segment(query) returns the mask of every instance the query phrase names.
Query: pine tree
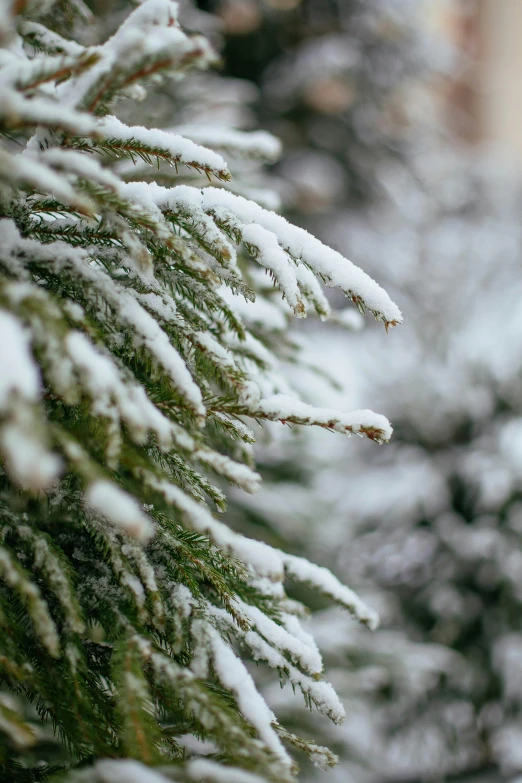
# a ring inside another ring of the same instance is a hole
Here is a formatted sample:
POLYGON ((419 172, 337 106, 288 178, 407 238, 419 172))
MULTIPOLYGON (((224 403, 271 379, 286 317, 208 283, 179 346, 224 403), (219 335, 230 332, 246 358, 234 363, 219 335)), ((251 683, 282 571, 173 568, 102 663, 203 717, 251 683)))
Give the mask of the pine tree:
POLYGON ((386 418, 366 410, 347 412, 305 405, 278 371, 278 359, 293 349, 286 335, 291 312, 302 318, 310 309, 326 319, 331 311, 319 283, 339 287, 361 311, 368 310, 388 327, 401 321, 398 308, 371 278, 311 235, 229 189, 230 172, 217 147, 248 156, 275 145, 265 137, 206 132, 206 146, 172 132, 126 123, 112 113, 192 70, 210 67, 216 58, 204 36, 183 32, 171 0, 144 0, 102 44, 80 43, 90 13, 80 0, 2 0, 0 26, 1 221, 0 226, 0 618, 0 776, 6 782, 39 781, 58 774, 62 780, 93 783, 124 781, 292 781, 297 768, 284 745, 304 751, 321 767, 336 760, 328 750, 296 736, 279 724, 257 689, 247 662, 264 662, 304 694, 305 703, 339 723, 345 711, 331 686, 322 679, 322 660, 313 639, 300 626, 301 605, 285 595, 283 579, 302 582, 342 606, 362 623, 374 628, 377 615, 326 569, 234 532, 223 517, 226 482, 251 493, 260 483, 252 462, 252 422, 275 421, 309 425, 384 442, 392 433, 386 418), (256 336, 248 326, 271 319, 280 325, 277 342, 256 336), (192 184, 176 184, 186 171, 199 174, 192 184), (260 272, 275 284, 268 294, 260 272))

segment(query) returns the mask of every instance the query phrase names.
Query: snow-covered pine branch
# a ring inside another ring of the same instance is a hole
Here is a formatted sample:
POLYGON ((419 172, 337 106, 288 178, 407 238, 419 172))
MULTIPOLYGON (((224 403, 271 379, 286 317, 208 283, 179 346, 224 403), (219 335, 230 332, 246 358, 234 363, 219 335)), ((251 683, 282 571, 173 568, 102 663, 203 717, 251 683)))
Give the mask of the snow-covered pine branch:
POLYGON ((277 161, 281 154, 281 144, 277 138, 267 132, 261 131, 245 132, 230 128, 205 125, 187 125, 177 126, 174 130, 185 137, 228 156, 245 158, 270 163, 277 161))
MULTIPOLYGON (((386 419, 368 411, 345 412, 304 405, 279 371, 281 359, 294 349, 285 337, 292 310, 301 317, 311 308, 326 319, 331 312, 321 284, 340 287, 362 312, 367 309, 387 325, 400 322, 400 312, 379 285, 350 262, 280 216, 224 188, 231 175, 221 153, 268 161, 278 155, 279 143, 265 134, 192 127, 187 136, 115 117, 118 99, 139 97, 161 81, 210 64, 215 57, 204 37, 185 33, 178 24, 177 5, 169 0, 144 0, 107 41, 88 47, 43 24, 53 2, 3 3, 0 67, 1 192, 0 261, 0 615, 7 631, 0 641, 0 672, 11 702, 0 701, 0 770, 3 777, 17 783, 36 757, 59 767, 71 763, 70 781, 162 780, 157 765, 176 764, 174 780, 292 781, 297 771, 286 745, 303 750, 322 766, 334 763, 327 750, 288 733, 265 705, 245 660, 262 660, 302 691, 306 703, 339 723, 345 713, 332 687, 321 680, 321 654, 292 611, 283 586, 286 577, 306 583, 346 608, 360 622, 374 628, 376 615, 332 574, 232 530, 224 519, 226 481, 252 493, 261 482, 253 464, 251 423, 265 419, 311 425, 386 441, 392 432, 386 419), (153 182, 158 165, 190 168, 197 184, 165 187, 153 182), (121 157, 149 168, 147 181, 123 181, 121 157), (210 743, 217 760, 201 760, 195 737, 210 743), (57 748, 45 739, 53 729, 57 748), (89 757, 92 766, 75 769, 89 757), (222 183, 208 188, 207 177, 222 183)), ((56 18, 87 18, 81 1, 60 0, 56 18)))
MULTIPOLYGON (((137 158, 149 164, 162 161, 177 168, 178 164, 186 166, 205 173, 209 179, 211 174, 219 180, 228 181, 231 175, 222 156, 182 136, 157 129, 149 129, 139 126, 128 126, 113 116, 104 116, 97 125, 96 136, 91 143, 93 150, 105 152, 116 157, 128 157, 133 161, 137 158)), ((80 140, 73 145, 78 149, 80 140)))

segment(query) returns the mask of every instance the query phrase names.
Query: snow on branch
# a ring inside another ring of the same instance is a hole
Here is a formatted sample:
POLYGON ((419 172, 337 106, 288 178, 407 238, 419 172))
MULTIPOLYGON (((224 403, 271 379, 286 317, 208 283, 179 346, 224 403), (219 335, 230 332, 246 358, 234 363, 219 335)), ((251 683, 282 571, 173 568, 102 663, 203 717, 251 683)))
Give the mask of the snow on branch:
POLYGON ((339 761, 339 757, 326 747, 317 745, 314 741, 304 739, 293 734, 279 724, 276 728, 282 739, 308 755, 313 765, 321 770, 326 771, 336 765, 339 761))
POLYGON ((92 144, 92 149, 107 151, 117 156, 126 156, 132 159, 139 158, 148 163, 163 161, 173 166, 180 164, 204 172, 208 176, 213 175, 219 180, 228 181, 231 176, 224 157, 182 136, 157 129, 150 129, 140 126, 128 126, 113 116, 106 116, 100 120, 97 128, 99 136, 92 144))
POLYGON ((216 630, 207 624, 206 632, 208 635, 212 651, 213 663, 218 677, 222 684, 233 692, 237 700, 239 708, 246 719, 256 730, 267 746, 289 771, 292 765, 292 760, 284 748, 278 735, 272 725, 275 721, 275 717, 258 691, 250 674, 241 660, 235 654, 232 649, 216 630))
POLYGON ((298 263, 304 263, 313 271, 329 286, 341 288, 360 307, 369 309, 375 317, 389 325, 395 325, 401 322, 402 318, 400 311, 381 287, 361 270, 334 250, 326 246, 302 228, 294 226, 281 216, 266 210, 242 197, 229 192, 208 187, 202 193, 202 203, 206 211, 211 212, 216 218, 226 220, 232 214, 245 225, 255 223, 275 235, 282 248, 298 263))
POLYGON ((236 485, 245 491, 251 493, 255 492, 260 488, 261 476, 256 472, 243 463, 237 462, 224 455, 207 448, 202 447, 194 451, 193 457, 197 460, 211 468, 217 473, 225 477, 232 483, 236 485))
POLYGON ((60 88, 61 99, 67 104, 96 113, 119 93, 129 91, 134 85, 143 83, 152 78, 174 72, 178 75, 191 66, 205 67, 215 60, 215 56, 206 39, 201 36, 189 36, 182 31, 177 20, 177 3, 167 0, 147 0, 134 10, 106 43, 96 49, 99 55, 98 64, 73 82, 60 88))
MULTIPOLYGON (((243 241, 247 247, 253 248, 255 257, 273 273, 290 305, 298 315, 305 315, 305 309, 301 296, 296 264, 304 264, 328 285, 340 287, 361 310, 368 309, 388 326, 400 323, 402 319, 400 311, 382 288, 359 268, 301 228, 292 225, 282 217, 266 210, 253 202, 224 190, 210 187, 200 190, 187 186, 179 186, 169 189, 154 183, 126 183, 124 191, 129 197, 138 198, 143 207, 152 210, 159 208, 167 213, 192 215, 208 233, 208 242, 211 246, 217 241, 215 230, 205 224, 201 216, 202 212, 212 217, 218 226, 238 242, 243 241)), ((300 279, 305 291, 310 295, 310 281, 308 277, 300 279)))
POLYGON ((31 334, 15 316, 7 310, 0 308, 0 451, 3 454, 9 472, 19 485, 36 489, 47 487, 55 481, 61 469, 61 460, 48 449, 46 427, 42 422, 37 404, 41 397, 42 387, 40 373, 31 351, 31 334))
MULTIPOLYGON (((40 265, 52 267, 56 271, 62 274, 69 272, 79 277, 96 290, 112 308, 123 324, 134 330, 137 342, 145 347, 164 370, 198 417, 203 420, 205 413, 200 389, 194 381, 182 358, 158 323, 136 299, 131 292, 115 281, 99 266, 88 264, 89 255, 85 250, 73 249, 65 242, 59 242, 43 245, 35 240, 21 238, 15 231, 10 238, 10 252, 32 260, 33 265, 37 259, 40 265)), ((92 361, 95 354, 88 352, 88 344, 84 341, 81 356, 92 361)))
POLYGON ((51 656, 56 658, 60 657, 60 642, 57 629, 46 602, 42 596, 39 587, 33 583, 30 575, 19 563, 16 557, 4 547, 0 547, 0 577, 4 583, 18 594, 27 609, 29 618, 33 624, 38 637, 51 656))
POLYGON ((312 647, 305 643, 269 617, 256 607, 248 604, 241 600, 236 601, 238 609, 256 631, 280 651, 289 655, 291 659, 309 674, 314 675, 321 674, 323 667, 322 659, 316 647, 312 647))
POLYGON ((153 530, 151 522, 131 495, 123 491, 112 482, 105 480, 98 480, 89 487, 86 493, 85 500, 89 509, 108 519, 112 523, 124 530, 132 536, 144 541, 151 537, 153 530))
POLYGON ((150 474, 143 477, 146 483, 181 511, 185 522, 189 527, 206 534, 219 546, 226 550, 232 551, 236 557, 253 568, 258 574, 266 576, 276 581, 282 579, 285 574, 297 581, 311 585, 348 610, 353 617, 371 629, 375 629, 378 624, 378 615, 360 599, 355 592, 341 583, 328 569, 317 566, 302 558, 288 555, 261 542, 247 538, 233 531, 229 527, 213 517, 207 508, 186 495, 180 488, 164 480, 160 480, 150 474))
POLYGON ((8 311, 0 309, 0 413, 5 412, 12 394, 19 395, 28 402, 35 402, 39 399, 41 392, 41 383, 38 368, 32 356, 30 349, 30 335, 17 318, 8 311))
POLYGON ((263 131, 245 132, 230 128, 211 125, 187 125, 174 127, 175 132, 209 148, 217 150, 230 157, 238 157, 257 160, 268 163, 273 163, 281 157, 282 148, 281 141, 271 134, 263 131))
POLYGON ((9 131, 20 131, 32 126, 41 126, 46 128, 59 129, 78 136, 96 134, 96 119, 85 112, 76 110, 49 98, 27 96, 17 91, 13 88, 4 87, 0 94, 0 126, 9 131))
POLYGON ((285 572, 288 576, 297 581, 313 587, 345 608, 360 622, 373 630, 378 626, 378 614, 366 605, 355 592, 341 583, 328 569, 316 565, 303 558, 283 554, 285 572))
POLYGON ((250 415, 284 423, 291 423, 316 426, 349 435, 354 434, 363 435, 379 443, 387 442, 391 437, 393 431, 386 417, 368 410, 345 412, 334 409, 326 409, 318 408, 283 394, 277 394, 259 401, 250 415))
POLYGON ((85 51, 85 47, 73 40, 64 38, 56 32, 50 30, 46 27, 38 22, 26 20, 21 20, 18 26, 18 31, 25 41, 30 45, 38 52, 43 52, 51 56, 56 55, 67 55, 71 56, 80 55, 85 51))
MULTIPOLYGON (((345 711, 331 684, 319 679, 317 674, 310 676, 299 667, 291 663, 278 644, 278 634, 268 633, 262 634, 255 627, 247 630, 238 627, 227 612, 221 609, 209 606, 208 610, 211 615, 215 617, 218 623, 235 635, 250 652, 255 661, 263 661, 287 677, 292 685, 300 689, 308 704, 314 704, 320 713, 329 718, 336 724, 342 723, 345 718, 345 711)), ((294 646, 298 640, 293 637, 294 646)))
POLYGON ((186 770, 189 780, 195 783, 266 783, 266 779, 259 776, 259 775, 236 768, 225 766, 209 759, 200 758, 187 762, 186 770))
POLYGON ((233 552, 236 557, 244 563, 250 565, 261 574, 268 574, 277 579, 283 576, 283 567, 281 557, 278 551, 260 541, 253 540, 234 532, 225 524, 214 517, 206 506, 196 501, 185 493, 181 488, 167 481, 159 479, 150 473, 142 473, 143 479, 148 487, 163 496, 166 501, 180 511, 184 522, 189 528, 209 536, 212 541, 223 550, 233 552))
POLYGON ((90 201, 77 191, 65 177, 60 175, 31 155, 15 156, 8 155, 4 150, 0 150, 0 179, 14 188, 29 188, 42 193, 50 191, 65 205, 69 205, 79 211, 86 212, 90 211, 90 201))
POLYGON ((159 186, 155 183, 137 182, 130 182, 122 185, 122 194, 131 201, 138 204, 144 210, 154 215, 162 209, 168 209, 168 215, 178 225, 197 240, 201 247, 205 250, 227 269, 236 271, 236 251, 233 245, 202 208, 199 202, 199 191, 190 187, 186 196, 184 190, 179 194, 177 188, 168 189, 159 186))
POLYGON ((94 770, 96 776, 94 780, 101 783, 176 783, 171 776, 167 777, 159 772, 140 762, 132 759, 104 759, 95 763, 94 770))

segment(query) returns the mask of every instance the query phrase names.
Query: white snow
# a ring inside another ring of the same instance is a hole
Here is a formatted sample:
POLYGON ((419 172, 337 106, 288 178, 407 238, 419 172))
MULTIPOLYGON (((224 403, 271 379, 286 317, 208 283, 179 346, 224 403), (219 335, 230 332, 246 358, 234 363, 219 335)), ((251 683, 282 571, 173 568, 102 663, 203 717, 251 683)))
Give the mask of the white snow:
POLYGON ((178 220, 182 225, 187 224, 187 230, 196 237, 204 242, 209 251, 227 269, 236 271, 236 251, 233 245, 216 225, 213 219, 207 215, 200 203, 200 192, 194 188, 184 186, 168 189, 154 183, 140 182, 124 183, 123 190, 126 196, 153 214, 157 212, 162 208, 171 212, 178 216, 178 220))
POLYGON ((278 303, 262 296, 257 296, 254 302, 245 299, 243 296, 234 294, 226 285, 219 288, 219 294, 226 303, 240 318, 244 322, 246 326, 257 326, 269 331, 282 332, 288 327, 288 318, 286 314, 278 303))
POLYGON ((204 448, 199 448, 193 452, 194 459, 198 460, 215 470, 219 474, 223 476, 246 491, 250 493, 256 492, 260 487, 261 478, 259 474, 244 464, 233 460, 226 456, 210 449, 204 448))
POLYGON ((328 717, 334 722, 338 724, 342 723, 345 717, 345 711, 336 693, 331 684, 318 679, 317 674, 310 676, 304 673, 298 668, 290 663, 287 658, 272 641, 266 639, 255 630, 251 629, 246 631, 239 629, 230 616, 226 611, 209 605, 207 608, 210 614, 214 616, 222 626, 240 638, 250 651, 255 661, 264 661, 272 668, 285 672, 293 686, 298 687, 302 693, 311 699, 320 713, 328 717))
POLYGON ((200 389, 193 380, 191 375, 184 361, 154 318, 130 295, 124 296, 122 291, 119 300, 119 310, 129 325, 133 325, 137 334, 170 377, 176 387, 193 407, 195 411, 202 420, 205 416, 205 410, 200 389))
POLYGON ((344 607, 358 620, 373 630, 377 628, 379 620, 377 613, 365 604, 354 591, 341 583, 328 569, 314 564, 305 559, 300 557, 283 554, 285 572, 292 578, 300 582, 314 587, 344 607))
POLYGON ((71 173, 86 180, 96 182, 109 189, 118 192, 120 187, 120 179, 107 168, 102 167, 99 161, 89 155, 73 150, 66 150, 59 148, 50 148, 41 152, 39 156, 40 160, 56 169, 71 173))
POLYGON ((139 443, 150 429, 156 434, 160 443, 166 448, 172 445, 175 435, 172 424, 150 401, 143 386, 123 380, 120 370, 111 357, 100 352, 83 333, 72 331, 67 336, 65 342, 68 354, 72 362, 82 373, 82 380, 92 397, 93 403, 93 411, 99 415, 106 415, 110 417, 114 416, 114 404, 118 407, 120 414, 130 426, 130 431, 139 443))
POLYGON ((20 33, 24 36, 30 36, 48 50, 59 52, 73 56, 82 54, 86 49, 74 40, 66 39, 42 25, 36 22, 27 20, 23 20, 19 22, 20 33))
POLYGON ((208 124, 191 125, 187 124, 172 129, 176 132, 206 146, 219 149, 232 156, 237 156, 253 158, 268 162, 275 162, 281 156, 282 148, 280 140, 271 134, 264 131, 258 131, 246 132, 223 126, 208 124))
POLYGON ((16 482, 21 486, 42 489, 49 486, 56 480, 62 465, 58 455, 51 453, 46 446, 45 431, 40 431, 35 425, 34 413, 31 408, 39 400, 41 392, 40 374, 31 352, 31 334, 14 315, 4 309, 0 309, 0 409, 0 413, 7 415, 7 420, 0 429, 0 449, 3 453, 9 470, 16 482))
POLYGON ((185 524, 197 531, 208 535, 215 543, 226 551, 230 551, 245 563, 249 564, 262 574, 270 574, 277 578, 281 578, 283 571, 281 556, 277 551, 262 542, 247 538, 233 531, 225 524, 214 518, 206 506, 196 501, 175 485, 166 481, 161 481, 152 476, 144 476, 150 487, 159 492, 183 514, 185 524))
MULTIPOLYGON (((267 256, 278 271, 284 269, 285 275, 284 280, 288 285, 287 268, 282 266, 281 249, 287 252, 296 263, 304 262, 329 286, 338 286, 357 303, 367 308, 387 324, 401 323, 402 317, 400 311, 387 294, 379 285, 361 270, 334 250, 324 245, 305 230, 292 225, 282 216, 269 212, 253 202, 222 189, 209 187, 200 191, 188 186, 179 186, 169 189, 154 183, 140 182, 126 185, 131 195, 152 211, 158 207, 176 212, 185 209, 194 215, 199 210, 212 215, 218 222, 231 225, 241 232, 248 226, 255 224, 258 228, 250 231, 251 238, 261 239, 267 256), (275 236, 272 242, 259 228, 275 236)), ((210 241, 216 241, 213 231, 208 227, 210 241)), ((297 311, 301 309, 297 301, 297 311)))
POLYGON ((0 411, 5 410, 11 394, 17 394, 29 401, 36 402, 39 398, 41 389, 40 374, 31 352, 31 338, 30 333, 14 315, 4 309, 0 309, 0 365, 2 369, 0 375, 0 411))
POLYGON ((176 783, 170 775, 168 778, 142 763, 131 759, 105 759, 96 763, 95 768, 98 780, 102 783, 176 783))
POLYGON ((48 127, 61 128, 75 135, 89 135, 96 131, 96 120, 88 114, 63 105, 46 97, 36 97, 29 99, 12 89, 3 88, 0 97, 0 115, 4 116, 8 122, 22 120, 29 125, 33 124, 48 127))
POLYGON ((402 320, 400 311, 381 287, 361 270, 334 250, 324 245, 304 229, 294 226, 281 216, 266 210, 254 203, 226 191, 208 187, 202 193, 202 203, 205 208, 219 213, 219 210, 230 211, 245 224, 255 223, 274 233, 281 245, 295 259, 305 261, 309 267, 322 277, 329 286, 337 286, 347 293, 356 295, 373 312, 378 314, 388 323, 398 322, 402 320))
POLYGON ((33 422, 29 418, 25 421, 15 421, 5 424, 0 430, 0 449, 4 454, 9 472, 17 483, 23 488, 44 489, 49 488, 57 480, 62 468, 62 461, 58 455, 50 452, 33 422))
POLYGON ((49 612, 47 602, 42 598, 39 588, 34 582, 27 579, 19 564, 4 546, 0 550, 0 574, 4 583, 16 590, 26 601, 29 615, 41 640, 52 657, 58 658, 60 653, 60 642, 56 626, 49 612))
POLYGON ((210 171, 222 178, 229 178, 229 174, 226 162, 222 156, 180 135, 157 129, 149 129, 142 126, 127 126, 114 116, 106 116, 99 121, 98 128, 106 141, 116 140, 126 142, 135 141, 149 148, 164 151, 172 161, 210 171))
POLYGON ((52 196, 64 204, 89 209, 89 201, 78 193, 65 177, 40 161, 36 155, 30 154, 12 156, 0 149, 0 166, 2 170, 2 176, 15 186, 19 187, 30 186, 38 192, 52 196))
POLYGON ((105 517, 112 523, 119 527, 129 534, 141 540, 145 540, 151 536, 153 532, 152 523, 142 510, 134 497, 125 492, 112 482, 102 479, 92 482, 88 487, 85 497, 85 502, 91 510, 105 517))
POLYGON ((253 249, 253 254, 257 261, 268 269, 273 272, 290 306, 299 317, 305 315, 305 308, 301 297, 295 269, 287 255, 280 246, 276 236, 262 226, 254 223, 242 226, 242 239, 246 246, 253 249))
POLYGON ((275 721, 275 717, 258 691, 251 676, 242 662, 214 628, 207 626, 207 630, 212 650, 214 668, 219 679, 223 686, 230 689, 234 694, 237 700, 239 708, 246 719, 256 730, 261 738, 286 767, 290 767, 292 762, 272 725, 275 721))
POLYGON ((132 84, 133 68, 138 74, 144 62, 167 61, 171 68, 182 65, 187 56, 191 55, 192 65, 197 63, 201 66, 208 64, 214 59, 214 54, 206 39, 200 36, 187 36, 177 25, 177 3, 166 0, 146 0, 129 14, 112 37, 101 46, 91 48, 100 56, 97 63, 70 83, 66 82, 57 89, 62 104, 66 106, 78 106, 84 103, 93 110, 105 92, 112 73, 118 73, 115 63, 125 61, 129 72, 127 83, 132 84))
POLYGON ((88 263, 88 255, 85 250, 71 248, 67 243, 60 241, 44 245, 32 240, 18 237, 14 241, 18 249, 30 252, 34 251, 41 260, 45 259, 59 270, 72 269, 91 286, 96 288, 110 304, 125 324, 134 330, 136 342, 145 346, 171 379, 173 383, 194 410, 202 424, 205 416, 205 410, 200 389, 194 381, 184 361, 156 320, 145 309, 130 292, 116 282, 103 270, 88 263))
POLYGON ((272 620, 258 608, 250 605, 240 600, 236 600, 237 605, 241 612, 258 632, 262 636, 274 647, 289 654, 293 661, 297 663, 312 675, 321 674, 323 667, 322 659, 317 649, 305 644, 283 627, 272 620))
POLYGON ((277 394, 261 400, 257 406, 257 412, 268 419, 310 425, 316 425, 345 434, 366 434, 371 438, 380 442, 389 440, 393 431, 386 417, 368 410, 345 412, 334 409, 318 408, 283 394, 277 394))
POLYGON ((186 771, 190 779, 196 783, 203 781, 210 783, 266 783, 266 780, 255 774, 240 769, 222 765, 208 759, 199 758, 188 762, 186 766, 186 771))

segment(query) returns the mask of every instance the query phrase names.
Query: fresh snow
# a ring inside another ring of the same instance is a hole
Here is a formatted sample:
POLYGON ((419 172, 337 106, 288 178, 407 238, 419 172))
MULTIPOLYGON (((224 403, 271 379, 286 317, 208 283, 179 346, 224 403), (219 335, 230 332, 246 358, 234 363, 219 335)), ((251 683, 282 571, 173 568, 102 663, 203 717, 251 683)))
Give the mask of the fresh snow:
POLYGON ((85 497, 86 504, 93 511, 105 517, 112 523, 121 528, 130 535, 142 540, 146 540, 152 535, 153 529, 151 522, 142 510, 136 500, 113 483, 102 479, 94 481, 88 488, 85 497))
POLYGON ((366 434, 371 438, 380 442, 389 440, 393 431, 386 417, 368 410, 345 412, 334 409, 318 408, 283 394, 277 394, 261 400, 256 407, 259 414, 269 419, 324 427, 345 434, 366 434))
POLYGON ((212 651, 214 668, 219 679, 223 686, 230 689, 234 694, 237 700, 239 708, 244 716, 257 731, 261 738, 285 766, 290 767, 291 760, 272 725, 275 721, 275 717, 258 691, 251 676, 242 662, 214 628, 207 626, 207 631, 212 651))
POLYGON ((209 783, 266 783, 266 779, 247 771, 240 769, 222 765, 214 761, 207 759, 199 758, 188 762, 186 769, 189 779, 195 783, 200 783, 202 780, 209 783))
POLYGON ((284 566, 287 575, 299 582, 314 587, 344 607, 358 620, 373 630, 377 628, 379 620, 377 613, 372 609, 352 590, 340 582, 328 569, 314 564, 304 558, 283 554, 284 566))
POLYGON ((177 133, 187 137, 205 146, 218 149, 233 157, 238 156, 257 159, 271 163, 277 161, 281 154, 282 148, 280 140, 271 134, 264 131, 245 132, 231 128, 215 125, 192 125, 186 124, 172 129, 177 133))
POLYGON ((226 162, 223 157, 215 152, 179 135, 158 129, 148 129, 142 126, 128 126, 113 116, 106 116, 99 121, 98 130, 107 141, 137 142, 145 147, 164 152, 174 161, 212 172, 221 178, 227 179, 229 175, 226 162))
POLYGON ((212 245, 225 241, 222 233, 206 224, 202 215, 209 214, 220 224, 227 225, 242 235, 246 228, 246 242, 253 239, 259 240, 262 244, 259 250, 266 266, 269 262, 273 271, 284 275, 280 283, 299 315, 303 310, 295 292, 296 281, 289 281, 292 262, 305 264, 319 276, 329 286, 338 286, 360 306, 364 306, 388 325, 400 323, 402 319, 400 311, 382 288, 359 268, 303 229, 292 225, 284 217, 268 211, 251 201, 222 189, 209 187, 200 190, 184 185, 166 188, 155 183, 140 182, 125 184, 125 191, 153 213, 159 208, 177 213, 187 209, 188 214, 198 215, 203 230, 208 231, 208 240, 212 245), (254 223, 257 228, 250 228, 254 223))
POLYGON ((34 402, 39 398, 41 387, 39 370, 33 358, 30 347, 31 342, 30 334, 16 317, 8 311, 0 309, 0 365, 2 369, 0 375, 0 411, 4 412, 7 407, 11 394, 19 394, 26 400, 34 402))
POLYGON ((105 759, 96 763, 95 768, 98 780, 102 783, 177 783, 170 775, 168 778, 140 762, 129 759, 105 759))
POLYGON ((210 614, 216 618, 217 622, 237 636, 249 650, 254 660, 265 662, 272 668, 285 673, 292 685, 300 689, 303 694, 312 700, 319 712, 338 724, 342 723, 345 718, 345 711, 332 685, 319 679, 317 674, 310 676, 294 665, 290 663, 286 655, 279 650, 271 635, 268 640, 255 629, 243 630, 235 625, 230 615, 225 610, 210 606, 206 607, 210 614))
POLYGON ((62 462, 59 456, 49 451, 36 430, 29 416, 26 421, 20 420, 6 423, 0 430, 0 451, 3 451, 9 471, 17 483, 23 488, 46 489, 53 485, 61 472, 62 462))

